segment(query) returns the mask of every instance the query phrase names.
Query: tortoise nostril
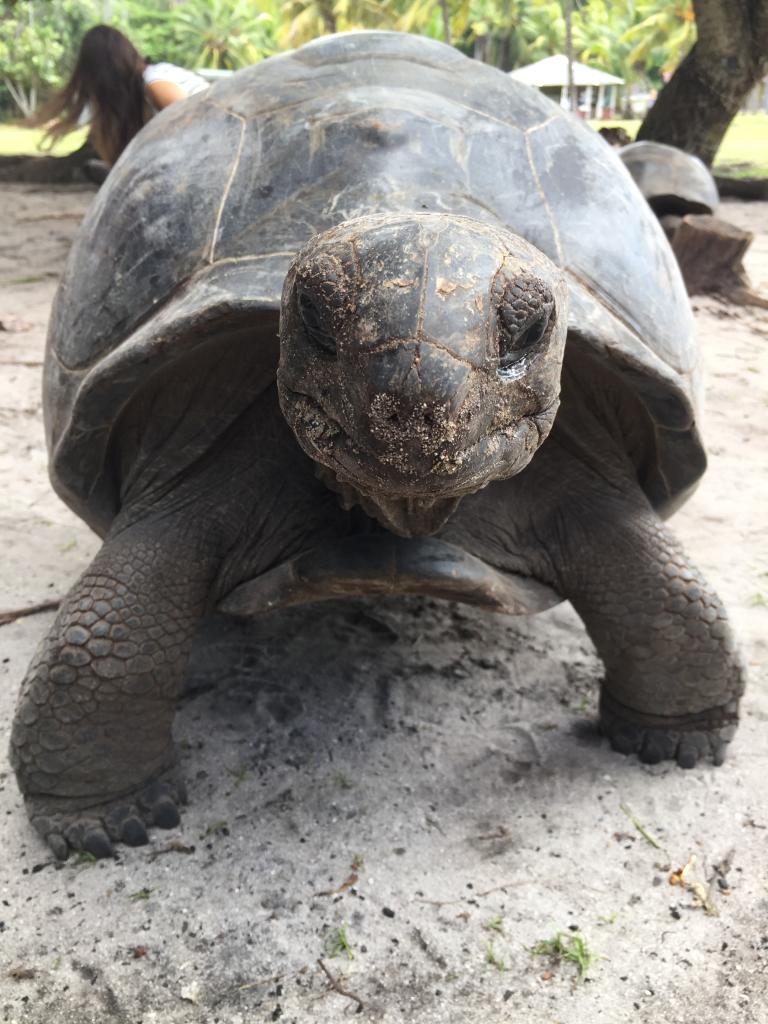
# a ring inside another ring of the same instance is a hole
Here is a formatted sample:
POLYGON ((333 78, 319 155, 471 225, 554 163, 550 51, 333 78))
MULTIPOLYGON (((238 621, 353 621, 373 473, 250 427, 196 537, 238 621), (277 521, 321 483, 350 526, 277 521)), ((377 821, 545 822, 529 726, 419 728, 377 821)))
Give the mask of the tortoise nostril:
POLYGON ((405 411, 401 409, 389 413, 385 418, 385 422, 392 426, 403 430, 416 427, 420 425, 430 429, 434 428, 437 422, 434 413, 430 410, 417 407, 416 409, 405 411))
POLYGON ((409 435, 420 436, 426 433, 433 434, 442 423, 441 413, 431 405, 423 402, 414 403, 399 401, 395 403, 390 395, 378 400, 374 400, 371 404, 368 421, 373 433, 406 439, 409 435))

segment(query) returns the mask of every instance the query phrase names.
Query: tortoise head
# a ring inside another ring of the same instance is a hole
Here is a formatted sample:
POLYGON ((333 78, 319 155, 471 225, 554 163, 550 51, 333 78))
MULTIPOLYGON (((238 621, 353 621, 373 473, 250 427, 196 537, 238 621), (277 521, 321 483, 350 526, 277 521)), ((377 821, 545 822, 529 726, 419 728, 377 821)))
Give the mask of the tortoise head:
POLYGON ((280 327, 281 349, 278 384, 282 409, 304 451, 328 470, 323 477, 351 503, 356 501, 386 526, 403 535, 431 533, 440 527, 462 496, 522 470, 548 434, 556 412, 567 321, 567 292, 562 274, 539 250, 512 233, 464 217, 436 214, 370 216, 347 221, 314 238, 296 255, 284 283, 280 327))

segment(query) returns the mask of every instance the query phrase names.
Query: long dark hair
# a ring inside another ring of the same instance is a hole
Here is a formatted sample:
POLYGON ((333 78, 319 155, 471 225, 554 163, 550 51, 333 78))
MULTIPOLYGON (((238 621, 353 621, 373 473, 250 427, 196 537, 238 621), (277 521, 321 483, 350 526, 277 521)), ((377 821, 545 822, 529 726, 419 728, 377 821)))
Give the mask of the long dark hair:
POLYGON ((78 122, 87 103, 91 112, 91 141, 100 156, 111 165, 149 117, 149 110, 145 97, 142 73, 147 63, 127 37, 116 29, 106 25, 97 25, 89 30, 82 39, 76 64, 68 82, 60 92, 48 102, 31 121, 36 124, 47 124, 53 118, 58 119, 46 129, 46 137, 52 142, 78 127, 78 122))

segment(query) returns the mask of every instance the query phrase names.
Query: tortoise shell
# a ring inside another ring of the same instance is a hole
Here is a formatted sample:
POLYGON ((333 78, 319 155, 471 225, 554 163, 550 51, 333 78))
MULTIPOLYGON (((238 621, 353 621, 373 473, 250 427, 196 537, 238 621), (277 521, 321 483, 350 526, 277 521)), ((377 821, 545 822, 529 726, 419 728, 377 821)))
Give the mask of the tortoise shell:
POLYGON ((710 171, 698 157, 666 144, 644 140, 629 144, 619 149, 618 154, 644 196, 658 217, 667 214, 685 215, 689 213, 700 214, 714 213, 719 203, 717 187, 710 171))
POLYGON ((122 480, 110 456, 110 441, 130 400, 156 375, 201 346, 215 346, 217 378, 238 389, 242 358, 249 358, 248 399, 274 382, 279 346, 247 328, 261 319, 275 326, 283 282, 291 257, 312 236, 346 219, 373 212, 447 211, 505 227, 529 240, 566 272, 570 297, 568 345, 583 345, 622 377, 644 404, 656 429, 656 464, 642 482, 654 506, 664 513, 681 501, 703 471, 704 458, 695 424, 697 359, 690 308, 676 262, 658 224, 621 162, 597 134, 529 87, 438 42, 399 33, 363 32, 327 37, 237 73, 155 117, 126 148, 88 212, 67 263, 53 309, 46 359, 44 400, 53 485, 62 497, 101 534, 120 508, 122 480))

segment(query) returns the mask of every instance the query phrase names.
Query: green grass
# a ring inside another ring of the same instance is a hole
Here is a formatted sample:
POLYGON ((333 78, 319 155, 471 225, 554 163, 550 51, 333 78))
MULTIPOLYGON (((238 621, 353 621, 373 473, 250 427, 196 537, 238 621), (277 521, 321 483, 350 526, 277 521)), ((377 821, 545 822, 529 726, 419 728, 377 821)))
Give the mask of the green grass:
POLYGON ((73 862, 75 866, 91 866, 97 862, 96 856, 87 851, 82 850, 77 852, 76 856, 73 862))
POLYGON ((482 927, 487 930, 491 931, 495 931, 499 933, 503 933, 503 920, 501 916, 497 916, 483 923, 482 927))
MULTIPOLYGON (((737 115, 728 130, 714 161, 714 172, 740 177, 768 177, 768 113, 748 114, 742 113, 737 115)), ((633 139, 640 125, 640 120, 612 120, 590 123, 594 128, 619 126, 624 128, 633 139)))
POLYGON ((553 938, 540 941, 528 950, 531 955, 539 957, 544 956, 556 961, 566 961, 575 964, 578 970, 578 979, 582 980, 592 965, 600 958, 590 950, 583 936, 578 932, 570 934, 559 932, 553 938))
POLYGON ((134 902, 148 901, 153 890, 145 887, 128 896, 129 901, 134 902))
POLYGON ((486 962, 496 967, 498 971, 502 972, 506 970, 506 966, 504 960, 498 955, 493 946, 493 942, 489 942, 486 947, 485 954, 486 962))
POLYGON ((0 124, 0 155, 4 156, 13 155, 46 155, 63 156, 79 148, 85 142, 86 130, 82 129, 71 133, 63 138, 50 151, 39 148, 45 132, 39 128, 31 128, 10 124, 0 124))
MULTIPOLYGON (((727 170, 729 174, 741 177, 768 177, 768 114, 742 114, 736 116, 725 137, 715 160, 715 171, 727 170)), ((0 124, 0 155, 41 155, 40 144, 44 134, 42 129, 33 129, 11 124, 0 124)), ((85 139, 85 130, 81 129, 65 137, 49 152, 53 155, 62 156, 80 147, 85 139)), ((595 127, 622 126, 633 139, 640 125, 640 120, 613 120, 601 122, 589 122, 595 127)))
POLYGON ((744 168, 743 176, 768 177, 768 114, 739 114, 731 124, 715 159, 715 170, 721 165, 748 164, 750 169, 744 168))
POLYGON ((333 930, 325 937, 324 946, 324 954, 329 958, 334 958, 341 955, 345 955, 351 961, 354 957, 352 947, 346 929, 346 924, 342 924, 339 928, 333 930))

